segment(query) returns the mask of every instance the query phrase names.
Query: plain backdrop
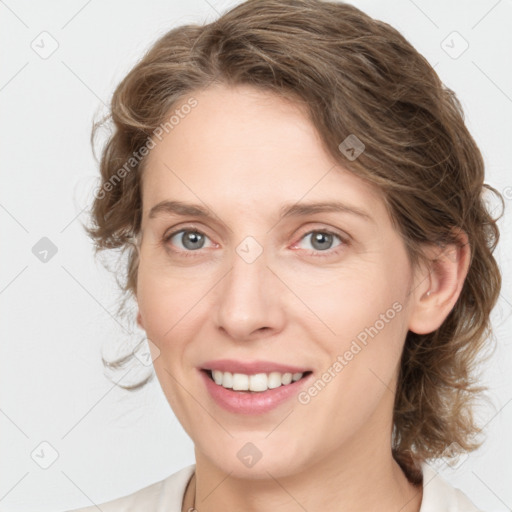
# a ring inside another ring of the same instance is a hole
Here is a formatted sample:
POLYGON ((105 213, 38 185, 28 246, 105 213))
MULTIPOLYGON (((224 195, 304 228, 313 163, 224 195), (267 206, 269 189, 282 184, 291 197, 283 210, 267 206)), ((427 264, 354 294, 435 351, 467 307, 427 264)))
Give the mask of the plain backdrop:
MULTIPOLYGON (((0 126, 1 170, 0 203, 1 248, 0 255, 0 511, 27 512, 60 511, 107 501, 149 485, 194 462, 193 446, 167 404, 156 378, 142 390, 132 393, 120 389, 107 378, 100 359, 108 347, 133 344, 141 334, 115 315, 118 292, 112 276, 93 258, 93 248, 82 227, 99 176, 89 141, 92 120, 104 112, 115 86, 156 39, 177 24, 209 22, 237 2, 207 0, 65 1, 1 0, 0 5, 0 126)), ((353 0, 354 4, 369 14, 393 25, 430 61, 446 85, 455 90, 465 110, 468 125, 482 151, 487 165, 487 181, 504 194, 507 208, 511 204, 512 110, 512 2, 508 0, 451 1, 439 0, 353 0)), ((512 510, 512 357, 511 216, 507 209, 500 223, 502 237, 497 255, 504 277, 502 294, 492 317, 498 346, 483 374, 495 407, 482 411, 488 439, 484 446, 453 468, 445 464, 439 468, 444 477, 467 494, 485 512, 512 510)))

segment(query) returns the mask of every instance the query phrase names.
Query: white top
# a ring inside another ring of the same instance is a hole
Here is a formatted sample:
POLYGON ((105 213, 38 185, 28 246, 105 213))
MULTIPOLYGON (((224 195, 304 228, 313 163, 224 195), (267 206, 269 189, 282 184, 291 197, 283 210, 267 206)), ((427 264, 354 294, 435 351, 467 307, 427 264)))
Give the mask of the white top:
MULTIPOLYGON (((185 467, 166 478, 126 496, 98 505, 102 512, 181 512, 182 503, 186 487, 194 472, 195 464, 185 467)), ((447 482, 431 467, 424 462, 422 466, 423 480, 423 494, 420 512, 482 512, 474 506, 467 496, 458 489, 453 487, 447 482)), ((76 509, 67 512, 98 512, 96 504, 84 508, 76 509)))

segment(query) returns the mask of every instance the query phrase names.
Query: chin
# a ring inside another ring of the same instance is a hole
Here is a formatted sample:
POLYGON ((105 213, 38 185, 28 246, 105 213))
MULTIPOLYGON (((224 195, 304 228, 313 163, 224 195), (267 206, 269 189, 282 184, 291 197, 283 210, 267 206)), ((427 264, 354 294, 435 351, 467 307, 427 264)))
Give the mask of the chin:
MULTIPOLYGON (((209 463, 220 469, 224 473, 234 478, 260 480, 258 479, 281 478, 306 470, 308 462, 304 457, 304 450, 299 447, 294 448, 293 443, 283 446, 268 441, 254 442, 237 439, 231 439, 228 444, 222 443, 217 451, 206 450, 202 453, 209 461, 209 463), (299 460, 297 454, 303 455, 299 460)), ((262 436, 267 436, 268 432, 262 436)))

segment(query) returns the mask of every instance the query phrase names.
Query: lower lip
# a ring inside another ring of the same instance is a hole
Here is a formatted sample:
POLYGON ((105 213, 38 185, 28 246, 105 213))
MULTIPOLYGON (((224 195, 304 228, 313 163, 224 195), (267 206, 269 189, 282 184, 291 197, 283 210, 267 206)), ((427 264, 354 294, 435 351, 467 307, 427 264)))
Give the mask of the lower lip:
POLYGON ((216 384, 205 371, 201 370, 200 372, 210 394, 217 404, 226 410, 238 414, 253 415, 262 414, 272 410, 284 402, 297 395, 298 391, 310 378, 311 374, 287 385, 261 392, 239 391, 235 391, 223 387, 216 384))

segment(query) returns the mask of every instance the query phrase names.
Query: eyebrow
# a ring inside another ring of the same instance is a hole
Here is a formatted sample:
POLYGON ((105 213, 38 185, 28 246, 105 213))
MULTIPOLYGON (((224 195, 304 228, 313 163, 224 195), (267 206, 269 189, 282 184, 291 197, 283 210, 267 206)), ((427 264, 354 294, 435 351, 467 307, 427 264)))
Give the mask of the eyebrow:
MULTIPOLYGON (((318 213, 334 212, 351 214, 359 217, 367 221, 374 222, 374 219, 365 211, 355 206, 336 201, 329 201, 327 202, 299 203, 285 204, 279 211, 279 219, 290 217, 300 217, 318 213)), ((149 213, 149 218, 154 218, 162 214, 188 216, 192 216, 202 218, 213 218, 208 209, 202 206, 176 201, 165 200, 152 207, 149 213)))

